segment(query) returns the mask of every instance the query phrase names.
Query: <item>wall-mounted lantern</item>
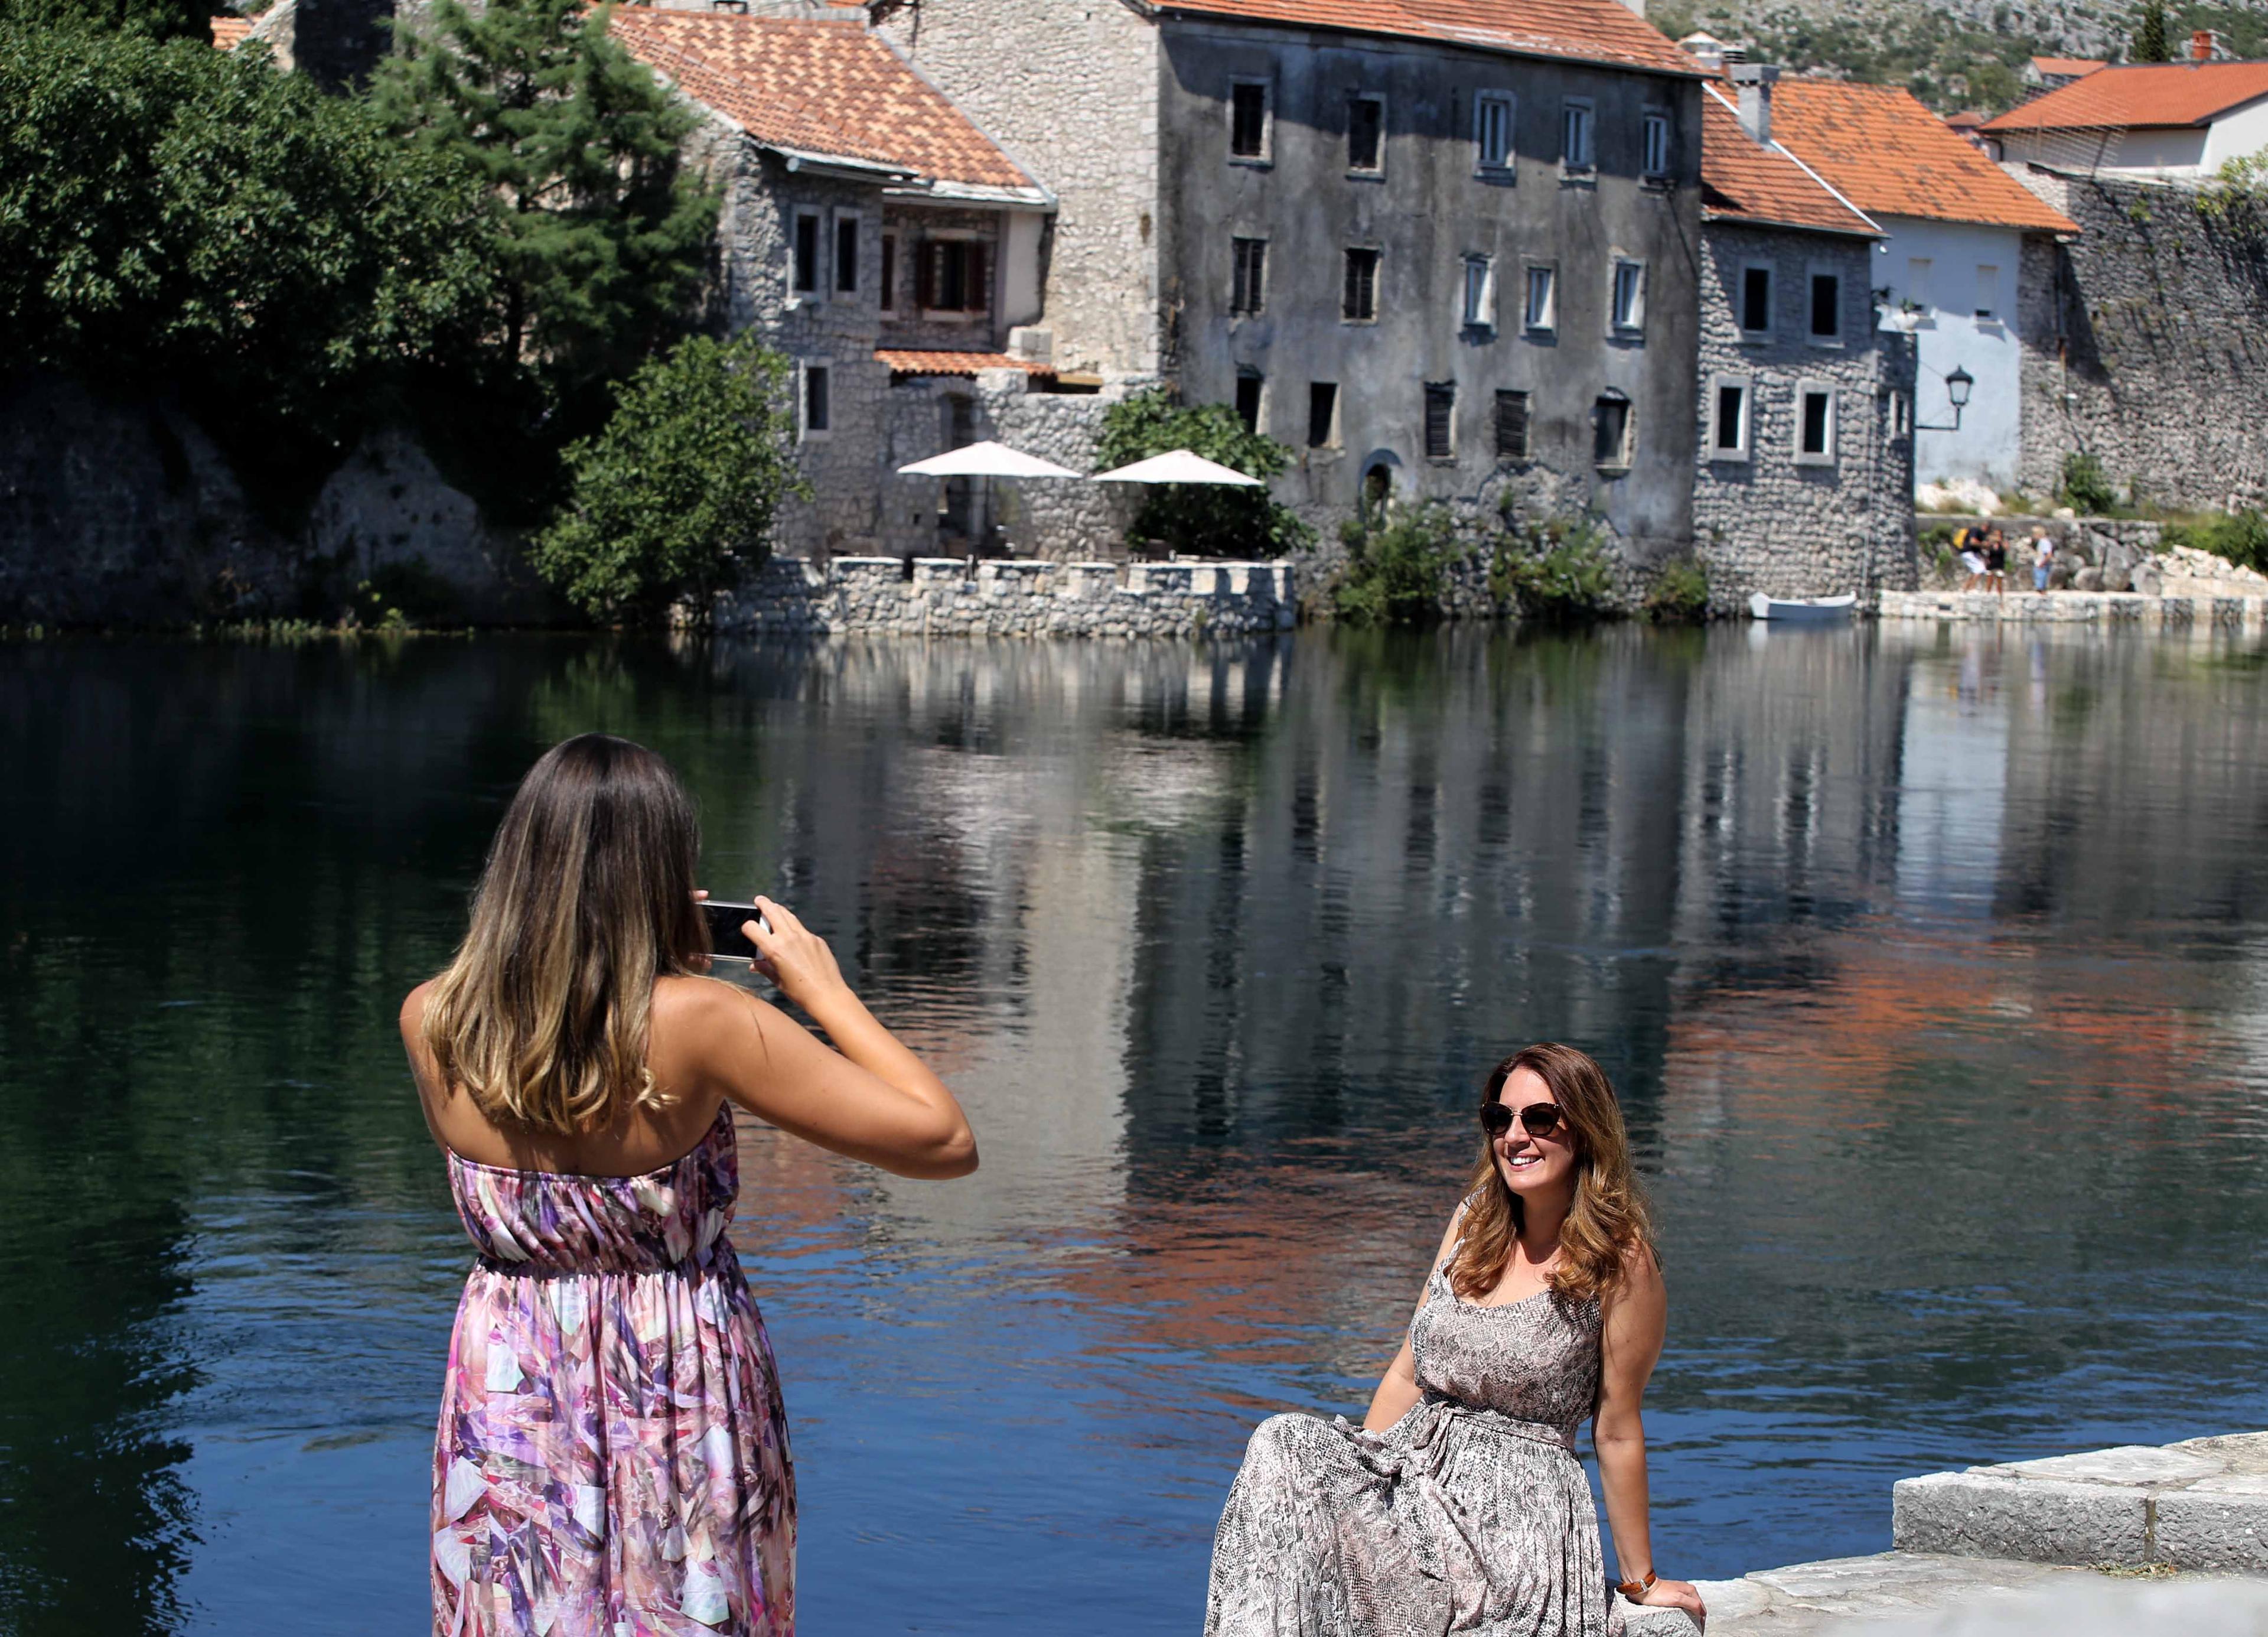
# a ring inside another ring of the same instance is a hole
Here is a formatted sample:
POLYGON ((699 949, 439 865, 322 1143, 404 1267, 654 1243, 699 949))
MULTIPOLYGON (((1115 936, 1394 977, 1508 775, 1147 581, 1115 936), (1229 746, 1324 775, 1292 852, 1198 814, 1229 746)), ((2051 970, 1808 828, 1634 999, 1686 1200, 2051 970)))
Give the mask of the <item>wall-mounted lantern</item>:
POLYGON ((1969 402, 1975 382, 1973 377, 1957 364, 1944 378, 1949 401, 1954 412, 1954 418, 1950 425, 1931 425, 1916 421, 1915 431, 1955 431, 1960 429, 1962 414, 1969 402))

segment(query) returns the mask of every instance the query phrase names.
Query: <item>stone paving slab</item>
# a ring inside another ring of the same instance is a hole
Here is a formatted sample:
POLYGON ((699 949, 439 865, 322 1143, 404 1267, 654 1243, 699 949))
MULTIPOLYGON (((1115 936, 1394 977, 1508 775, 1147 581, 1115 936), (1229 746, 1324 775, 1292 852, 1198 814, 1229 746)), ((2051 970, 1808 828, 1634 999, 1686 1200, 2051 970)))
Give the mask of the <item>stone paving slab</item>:
POLYGON ((1881 619, 1955 623, 2087 624, 2182 633, 2201 633, 2215 630, 2257 631, 2268 628, 2268 597, 2058 591, 2043 595, 2012 586, 2007 594, 1935 591, 1878 593, 1874 609, 1881 619))
POLYGON ((1905 1552, 2067 1565, 2165 1565, 2188 1570, 2268 1575, 2268 1432, 2198 1439, 2161 1448, 2131 1446, 1904 1479, 1893 1486, 1893 1545, 1905 1552))

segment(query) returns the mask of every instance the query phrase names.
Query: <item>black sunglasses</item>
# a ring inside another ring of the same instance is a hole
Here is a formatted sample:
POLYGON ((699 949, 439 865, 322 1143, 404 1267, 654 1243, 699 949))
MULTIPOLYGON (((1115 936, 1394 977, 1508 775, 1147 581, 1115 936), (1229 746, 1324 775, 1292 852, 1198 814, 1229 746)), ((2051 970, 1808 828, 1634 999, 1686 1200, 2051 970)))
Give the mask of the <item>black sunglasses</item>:
MULTIPOLYGON (((1548 1139, 1561 1127, 1564 1116, 1559 1105, 1550 1102, 1535 1102, 1516 1111, 1524 1130, 1530 1138, 1548 1139)), ((1510 1130, 1516 1110, 1499 1101, 1491 1101, 1482 1105, 1479 1113, 1481 1126, 1491 1138, 1501 1137, 1510 1130)))

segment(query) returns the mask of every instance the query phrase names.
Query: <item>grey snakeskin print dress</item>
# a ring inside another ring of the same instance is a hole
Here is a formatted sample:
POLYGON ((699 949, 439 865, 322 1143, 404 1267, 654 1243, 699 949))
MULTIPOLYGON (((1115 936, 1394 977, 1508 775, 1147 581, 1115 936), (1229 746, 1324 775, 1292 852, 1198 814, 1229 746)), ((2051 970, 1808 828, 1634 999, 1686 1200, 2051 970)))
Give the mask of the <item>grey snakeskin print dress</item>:
POLYGON ((1456 1297, 1446 1272, 1455 1249, 1431 1275, 1410 1332, 1420 1400, 1387 1432, 1373 1434, 1340 1418, 1278 1414, 1256 1427, 1218 1526, 1204 1629, 1208 1637, 1419 1637, 1456 1631, 1493 1637, 1620 1637, 1624 1620, 1605 1573, 1590 1484, 1574 1451, 1576 1427, 1594 1412, 1601 1378, 1602 1311, 1596 1300, 1567 1304, 1547 1291, 1515 1303, 1484 1307, 1456 1297))

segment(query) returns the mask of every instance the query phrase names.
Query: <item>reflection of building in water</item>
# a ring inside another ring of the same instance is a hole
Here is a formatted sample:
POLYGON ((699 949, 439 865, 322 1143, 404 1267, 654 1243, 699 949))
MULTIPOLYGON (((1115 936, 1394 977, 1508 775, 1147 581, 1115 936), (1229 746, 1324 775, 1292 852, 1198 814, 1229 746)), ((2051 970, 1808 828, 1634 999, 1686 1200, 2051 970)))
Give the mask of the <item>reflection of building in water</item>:
POLYGON ((1957 634, 1953 653, 1916 656, 1905 699, 1904 758, 1898 790, 1897 896, 1901 903, 1921 914, 1980 919, 1991 915, 1999 869, 2009 737, 2009 703, 2002 692, 2004 667, 2014 655, 1995 632, 1957 634))

